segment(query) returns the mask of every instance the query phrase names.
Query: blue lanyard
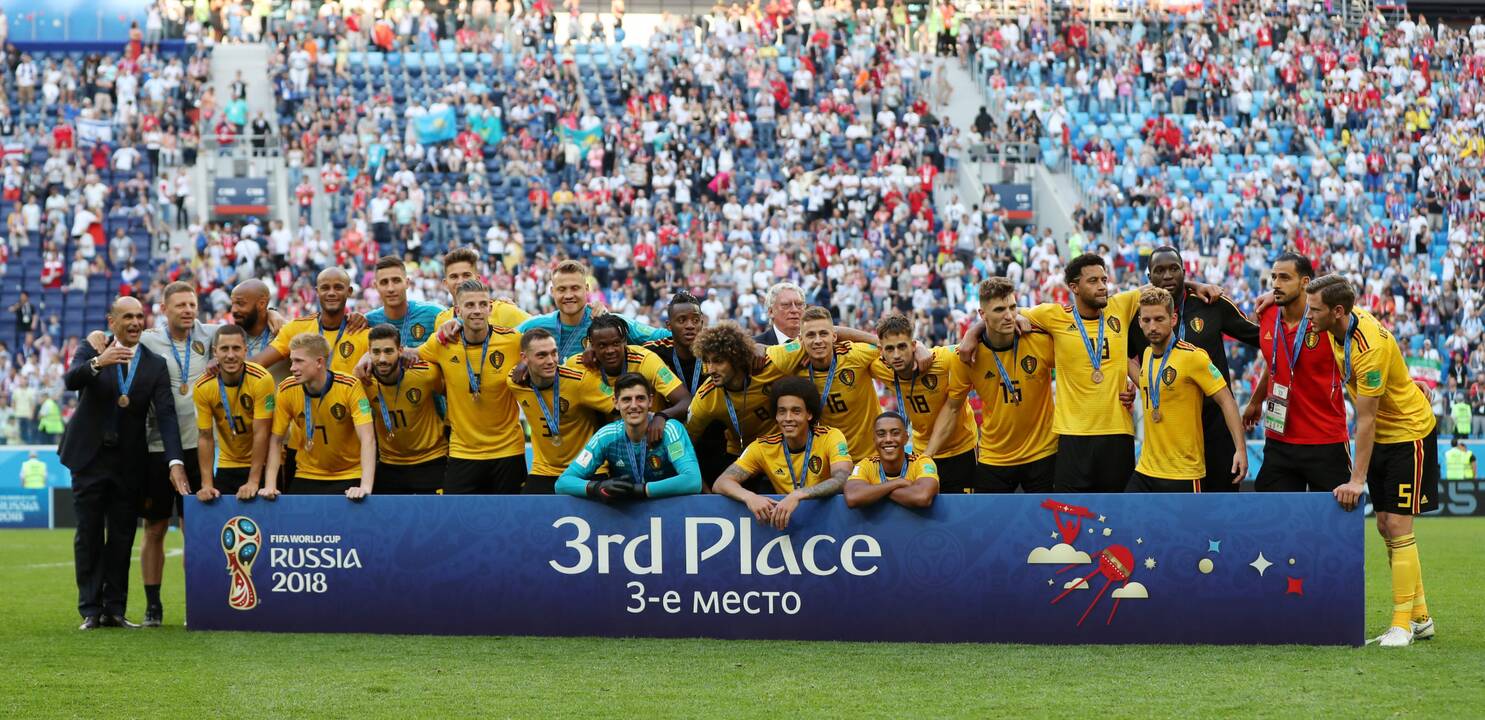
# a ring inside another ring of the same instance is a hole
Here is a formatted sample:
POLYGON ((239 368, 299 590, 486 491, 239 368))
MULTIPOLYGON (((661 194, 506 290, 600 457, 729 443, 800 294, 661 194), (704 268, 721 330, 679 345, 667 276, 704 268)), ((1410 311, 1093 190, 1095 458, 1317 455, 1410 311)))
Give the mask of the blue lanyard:
POLYGON ((134 353, 128 364, 128 372, 126 377, 123 367, 115 365, 119 380, 119 392, 121 397, 127 396, 130 390, 138 368, 140 359, 140 350, 137 344, 134 349, 134 353))
MULTIPOLYGON (((693 359, 694 363, 690 381, 687 385, 687 390, 694 394, 699 386, 702 366, 701 359, 698 357, 693 359)), ((673 346, 672 351, 672 357, 677 375, 683 378, 685 377, 683 367, 676 351, 673 346)))
MULTIPOLYGON (((333 358, 338 348, 348 323, 348 315, 343 317, 336 336, 335 341, 331 344, 332 358, 333 358)), ((325 329, 323 325, 319 326, 322 335, 325 329)))
POLYGON ((1076 298, 1074 298, 1073 316, 1074 324, 1077 328, 1082 338, 1090 362, 1094 371, 1101 371, 1102 364, 1100 357, 1105 339, 1104 311, 1100 310, 1098 316, 1099 323, 1096 347, 1092 342, 1084 326, 1083 318, 1078 311, 1076 298))
MULTIPOLYGON (((746 444, 740 426, 738 416, 726 386, 719 388, 723 397, 730 421, 740 447, 746 444)), ((742 391, 743 395, 743 405, 745 411, 746 409, 746 399, 748 390, 751 382, 751 377, 745 378, 742 391)))
POLYGON ((266 348, 271 341, 271 332, 265 327, 264 332, 254 340, 247 340, 247 352, 249 359, 266 348))
MULTIPOLYGON (((903 459, 903 463, 900 473, 895 477, 890 480, 898 480, 905 478, 908 472, 910 464, 909 459, 905 454, 903 459)), ((889 480, 888 476, 885 472, 885 462, 878 464, 879 473, 881 484, 885 485, 889 480)))
MULTIPOLYGON (((894 370, 893 375, 893 381, 896 397, 898 410, 903 414, 904 419, 908 419, 908 410, 904 403, 904 397, 900 387, 900 382, 897 374, 894 370)), ((915 371, 913 378, 910 384, 909 396, 913 395, 915 392, 918 373, 915 371)))
POLYGON ((468 381, 469 393, 478 396, 480 392, 483 372, 488 354, 490 332, 487 327, 486 336, 481 347, 481 360, 478 375, 474 370, 468 358, 470 344, 461 332, 461 342, 464 346, 465 354, 464 360, 468 381))
POLYGON ((1344 362, 1342 383, 1350 383, 1352 380, 1353 371, 1352 364, 1352 343, 1353 337, 1357 329, 1360 318, 1353 313, 1351 318, 1343 345, 1344 362))
MULTIPOLYGON (((383 393, 383 384, 378 378, 377 383, 377 393, 382 419, 390 437, 395 430, 392 418, 388 408, 388 404, 383 393)), ((407 373, 404 369, 400 374, 394 390, 394 399, 400 399, 401 395, 400 390, 401 385, 407 373)))
POLYGON ((560 426, 560 366, 552 383, 553 397, 550 409, 542 395, 542 389, 537 387, 533 383, 532 387, 542 415, 551 435, 555 438, 558 434, 560 426))
POLYGON ((579 339, 579 347, 581 343, 581 338, 585 335, 591 319, 591 308, 585 308, 582 321, 570 331, 561 321, 560 312, 554 313, 558 329, 558 344, 562 357, 570 357, 574 352, 569 347, 569 341, 575 338, 579 339))
MULTIPOLYGON (((232 434, 236 434, 232 413, 232 405, 228 398, 227 389, 227 384, 224 375, 218 375, 218 380, 220 399, 228 429, 232 434)), ((241 385, 247 377, 246 370, 244 369, 243 375, 236 386, 238 388, 236 396, 240 397, 241 391, 241 385)))
POLYGON ((1176 333, 1177 342, 1183 342, 1186 329, 1185 320, 1185 314, 1186 302, 1189 297, 1189 292, 1183 289, 1182 296, 1176 306, 1176 324, 1177 328, 1176 333))
POLYGON ((630 441, 626 429, 624 437, 624 442, 626 449, 626 458, 631 465, 631 471, 633 475, 633 479, 636 484, 644 484, 646 468, 645 462, 648 456, 648 444, 643 440, 637 444, 630 441), (638 453, 635 452, 638 447, 638 453))
MULTIPOLYGON (((828 406, 831 388, 836 374, 836 358, 832 347, 832 353, 828 370, 828 375, 821 395, 822 399, 828 406)), ((807 366, 812 383, 816 381, 816 371, 812 364, 807 366)))
POLYGON ((807 430, 808 433, 803 454, 803 464, 799 473, 795 473, 792 459, 793 455, 788 446, 788 438, 782 438, 780 443, 786 457, 786 462, 794 489, 801 490, 808 478, 809 466, 814 436, 812 427, 807 430))
MULTIPOLYGON (((1005 392, 1006 402, 1011 402, 1016 396, 1015 386, 1000 358, 998 352, 990 346, 990 354, 996 363, 1001 383, 1005 392)), ((1017 359, 1018 353, 1019 335, 1013 336, 1012 353, 1013 367, 1020 366, 1017 359)))
POLYGON ((1175 342, 1170 342, 1161 357, 1157 372, 1151 377, 1152 363, 1146 361, 1147 387, 1152 410, 1158 410, 1160 406, 1160 396, 1163 374, 1175 349, 1175 342))
POLYGON ((189 382, 190 373, 191 339, 189 333, 182 349, 178 350, 167 326, 164 334, 170 346, 172 354, 180 371, 180 379, 183 386, 189 382))
POLYGON ((306 437, 305 450, 309 450, 313 443, 314 423, 312 409, 311 398, 321 402, 333 386, 335 375, 331 370, 326 376, 324 389, 318 394, 312 393, 307 383, 301 386, 304 396, 304 406, 303 411, 305 422, 305 431, 306 437))
POLYGON ((1292 383, 1302 349, 1309 322, 1308 315, 1308 305, 1306 311, 1299 324, 1293 342, 1289 341, 1284 332, 1282 320, 1282 310, 1276 310, 1274 324, 1274 356, 1269 362, 1276 367, 1277 359, 1282 356, 1289 360, 1290 382, 1292 383), (1279 351, 1282 346, 1283 352, 1279 351))

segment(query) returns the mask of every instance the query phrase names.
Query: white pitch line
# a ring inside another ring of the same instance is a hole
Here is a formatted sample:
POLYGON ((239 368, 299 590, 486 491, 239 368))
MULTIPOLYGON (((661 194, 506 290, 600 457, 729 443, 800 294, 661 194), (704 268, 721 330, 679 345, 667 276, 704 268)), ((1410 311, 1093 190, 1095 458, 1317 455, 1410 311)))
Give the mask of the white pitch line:
MULTIPOLYGON (((74 562, 69 561, 67 562, 26 564, 26 565, 11 566, 6 569, 36 569, 66 567, 74 566, 74 562)), ((183 556, 183 550, 179 549, 174 549, 166 552, 165 557, 169 558, 183 556)))

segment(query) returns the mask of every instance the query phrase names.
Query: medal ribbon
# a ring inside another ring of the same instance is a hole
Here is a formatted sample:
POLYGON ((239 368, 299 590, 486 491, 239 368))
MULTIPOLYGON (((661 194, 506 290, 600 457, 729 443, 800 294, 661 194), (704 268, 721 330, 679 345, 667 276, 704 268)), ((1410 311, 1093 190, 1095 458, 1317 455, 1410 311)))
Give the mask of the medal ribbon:
POLYGON ((539 407, 550 433, 554 438, 558 436, 560 425, 560 367, 559 367, 552 383, 553 399, 550 409, 542 395, 542 389, 537 387, 533 383, 533 388, 539 407))
MULTIPOLYGON (((740 448, 746 444, 742 435, 738 416, 730 396, 730 392, 724 387, 720 387, 724 401, 732 427, 737 437, 740 448)), ((745 411, 746 409, 746 397, 752 379, 749 377, 744 379, 744 385, 742 390, 743 396, 743 405, 745 411)))
POLYGON ((180 381, 182 386, 189 382, 190 374, 191 344, 191 340, 189 335, 184 343, 184 347, 179 351, 168 329, 164 334, 170 346, 172 354, 180 371, 180 381))
POLYGON ((807 478, 814 436, 812 427, 810 428, 807 437, 803 454, 803 463, 801 471, 796 475, 792 460, 793 455, 788 446, 788 438, 782 438, 780 443, 786 457, 786 462, 794 489, 798 490, 802 489, 807 478))
MULTIPOLYGON (((388 404, 383 393, 383 384, 378 378, 377 383, 377 394, 380 408, 380 412, 385 426, 389 434, 394 432, 394 425, 388 408, 388 404)), ((405 370, 399 373, 399 377, 394 390, 394 398, 398 398, 400 403, 401 394, 400 391, 401 384, 405 378, 405 370)))
POLYGON ((1105 341, 1105 331, 1104 312, 1100 310, 1098 316, 1098 326, 1097 345, 1093 344, 1084 326, 1083 318, 1077 310, 1076 298, 1074 300, 1074 323, 1081 336, 1090 362, 1094 371, 1101 371, 1102 362, 1099 357, 1105 341))
MULTIPOLYGON (((1005 397, 1008 403, 1015 396, 1015 386, 1001 360, 1000 360, 998 351, 991 347, 991 355, 997 366, 1001 382, 1006 393, 1005 397)), ((1013 367, 1018 367, 1018 353, 1019 335, 1013 336, 1012 353, 1013 367)))
POLYGON ((487 328, 487 333, 481 348, 481 359, 479 373, 475 372, 468 358, 468 354, 470 346, 461 329, 461 341, 464 345, 465 353, 464 361, 469 385, 470 394, 478 394, 481 388, 482 376, 488 355, 488 347, 491 334, 487 328))
POLYGON ((119 391, 121 397, 127 396, 131 387, 139 365, 140 352, 137 345, 128 365, 128 372, 126 377, 123 367, 115 365, 119 380, 119 391))
POLYGON ((1146 362, 1147 383, 1151 406, 1153 411, 1158 411, 1160 406, 1161 381, 1163 377, 1163 373, 1167 366, 1175 346, 1175 342, 1170 342, 1161 357, 1158 370, 1154 376, 1149 375, 1154 363, 1146 362))
POLYGON ((324 388, 319 394, 312 393, 307 384, 301 385, 304 395, 304 406, 303 410, 305 422, 305 432, 306 436, 305 449, 309 449, 313 442, 314 424, 311 399, 322 402, 323 398, 327 395, 334 383, 335 374, 331 370, 327 375, 324 388))

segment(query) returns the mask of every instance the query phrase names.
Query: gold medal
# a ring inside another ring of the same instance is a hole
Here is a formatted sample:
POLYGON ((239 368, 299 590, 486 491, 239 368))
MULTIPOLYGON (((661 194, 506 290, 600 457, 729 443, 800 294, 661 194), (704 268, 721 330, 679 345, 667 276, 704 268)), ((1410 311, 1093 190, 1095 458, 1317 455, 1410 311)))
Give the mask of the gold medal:
POLYGON ((121 395, 117 401, 117 406, 120 408, 126 408, 129 406, 130 400, 127 395, 121 395))
POLYGON ((1102 382, 1104 378, 1103 373, 1101 369, 1094 369, 1091 378, 1093 383, 1097 384, 1102 382))
POLYGON ((561 447, 562 441, 560 436, 553 436, 551 439, 551 444, 555 447, 561 447))
POLYGON ((182 384, 179 388, 179 395, 186 396, 189 392, 189 388, 187 384, 182 384))
POLYGON ((1152 418, 1155 423, 1159 423, 1163 421, 1163 413, 1159 408, 1155 408, 1152 413, 1152 418))
POLYGON ((474 400, 479 401, 481 397, 481 393, 479 390, 475 390, 471 393, 474 400))
POLYGON ((306 452, 311 452, 313 449, 313 441, 307 438, 302 449, 306 452))
POLYGON ((387 434, 387 438, 389 441, 395 439, 396 435, 395 431, 388 430, 387 434))

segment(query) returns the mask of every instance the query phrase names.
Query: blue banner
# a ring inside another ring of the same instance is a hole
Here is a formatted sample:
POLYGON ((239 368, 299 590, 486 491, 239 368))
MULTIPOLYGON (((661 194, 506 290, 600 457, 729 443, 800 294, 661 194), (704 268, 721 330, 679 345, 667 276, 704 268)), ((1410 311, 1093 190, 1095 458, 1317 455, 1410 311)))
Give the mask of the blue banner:
POLYGON ((716 496, 701 496, 615 506, 566 497, 468 496, 374 496, 358 504, 337 496, 288 496, 275 502, 222 499, 208 506, 189 499, 186 515, 187 617, 190 630, 744 638, 822 640, 1060 643, 1241 643, 1360 644, 1363 639, 1363 516, 1341 511, 1326 494, 1180 495, 958 496, 939 498, 931 509, 913 512, 887 502, 864 510, 848 509, 841 499, 801 503, 786 534, 757 525, 741 504, 716 496))
POLYGON ((452 108, 446 108, 437 112, 430 112, 415 118, 414 125, 419 142, 423 144, 433 144, 452 140, 458 135, 458 125, 456 113, 452 108))
POLYGON ((0 490, 0 529, 13 529, 26 528, 43 529, 51 527, 52 522, 50 505, 51 489, 10 489, 0 490))

